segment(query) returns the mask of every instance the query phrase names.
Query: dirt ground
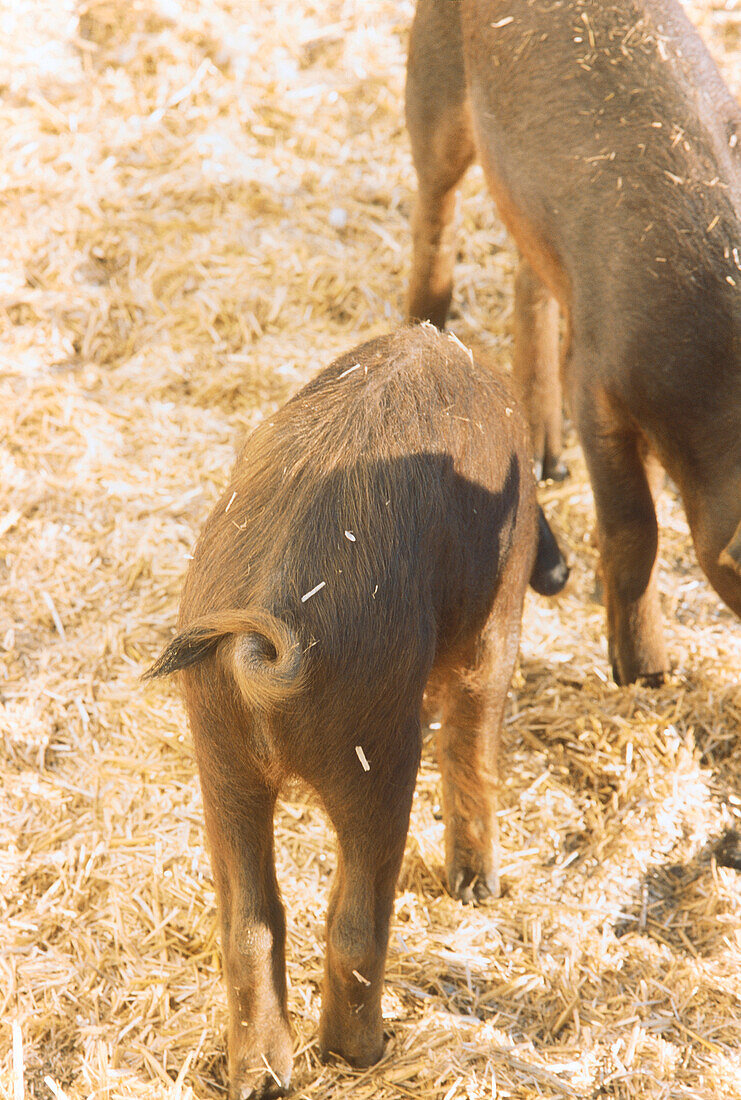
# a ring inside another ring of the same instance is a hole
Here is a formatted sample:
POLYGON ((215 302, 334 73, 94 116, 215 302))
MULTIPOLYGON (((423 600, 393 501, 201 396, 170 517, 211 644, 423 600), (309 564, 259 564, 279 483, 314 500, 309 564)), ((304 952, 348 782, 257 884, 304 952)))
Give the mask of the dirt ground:
MULTIPOLYGON (((222 488, 239 438, 337 353, 400 322, 410 255, 408 221, 415 182, 403 120, 404 64, 411 0, 273 0, 5 0, 0 9, 0 730, 0 1097, 137 1098, 171 1100, 225 1096, 225 992, 221 978, 214 897, 189 734, 174 683, 140 684, 140 673, 172 634, 182 576, 196 533, 222 488)), ((390 1043, 382 1063, 368 1072, 320 1063, 316 1043, 327 887, 333 864, 333 840, 318 806, 300 791, 284 798, 277 822, 279 875, 289 919, 289 1001, 296 1042, 295 1094, 300 1097, 672 1097, 741 1097, 741 896, 737 874, 716 864, 716 843, 741 817, 741 626, 712 593, 695 562, 684 517, 669 487, 660 502, 663 603, 675 673, 663 689, 616 688, 608 677, 602 608, 595 598, 591 493, 573 436, 567 454, 573 477, 541 495, 573 568, 568 590, 555 601, 528 596, 521 659, 507 714, 502 764, 505 897, 486 908, 462 907, 444 891, 438 775, 427 743, 394 916, 384 1006, 390 1043)), ((476 168, 464 181, 453 330, 510 368, 513 255, 476 168)), ((741 88, 741 4, 709 0, 690 8, 735 93, 741 88)))

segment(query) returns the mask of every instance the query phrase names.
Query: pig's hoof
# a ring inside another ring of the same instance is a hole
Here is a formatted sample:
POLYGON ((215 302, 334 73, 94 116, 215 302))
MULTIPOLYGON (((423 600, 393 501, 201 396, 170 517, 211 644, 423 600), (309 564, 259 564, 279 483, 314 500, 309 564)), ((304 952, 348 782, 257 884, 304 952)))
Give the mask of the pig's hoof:
POLYGON ((261 1081, 239 1084, 234 1088, 230 1090, 230 1100, 275 1100, 279 1097, 285 1096, 289 1089, 290 1079, 286 1079, 283 1083, 279 1083, 267 1071, 263 1076, 261 1081))
POLYGON ((714 853, 717 863, 721 866, 728 867, 737 870, 741 870, 741 836, 736 830, 732 829, 726 832, 716 843, 714 847, 714 853))
POLYGON ((465 904, 482 904, 489 900, 498 898, 500 894, 500 888, 497 874, 492 873, 487 876, 478 875, 469 871, 459 870, 451 877, 451 895, 465 904))
POLYGON ((665 684, 668 678, 668 672, 662 672, 664 671, 639 676, 636 681, 644 686, 651 688, 658 688, 665 684))
POLYGON ((291 1069, 282 1072, 269 1064, 266 1059, 265 1065, 253 1068, 244 1068, 233 1075, 229 1091, 229 1100, 275 1100, 279 1097, 285 1096, 290 1087, 291 1069))
POLYGON ((551 480, 555 482, 561 482, 567 479, 570 475, 570 471, 566 464, 559 460, 545 462, 544 469, 544 480, 551 480))
POLYGON ((570 474, 569 468, 561 460, 553 459, 546 459, 542 461, 538 459, 534 464, 534 471, 535 477, 538 482, 544 482, 550 480, 556 482, 561 482, 568 478, 570 474))
POLYGON ((669 675, 669 671, 665 670, 644 673, 637 670, 626 676, 622 675, 616 663, 613 661, 612 668, 613 678, 618 686, 626 686, 632 683, 636 683, 642 686, 652 689, 659 688, 665 684, 669 675))

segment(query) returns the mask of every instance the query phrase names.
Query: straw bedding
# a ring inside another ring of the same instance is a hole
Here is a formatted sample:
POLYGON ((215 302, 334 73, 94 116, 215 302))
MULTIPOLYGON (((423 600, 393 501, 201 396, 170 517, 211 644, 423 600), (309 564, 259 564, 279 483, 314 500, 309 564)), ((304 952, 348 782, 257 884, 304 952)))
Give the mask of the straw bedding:
MULTIPOLYGON (((182 572, 199 526, 224 485, 237 439, 340 351, 399 322, 409 255, 408 217, 415 182, 403 126, 403 67, 412 4, 406 0, 309 0, 301 5, 240 0, 7 0, 0 12, 1 131, 0 373, 0 1097, 207 1098, 225 1095, 225 994, 220 975, 214 894, 202 828, 200 797, 183 711, 173 684, 141 685, 138 675, 172 633, 182 572)), ((382 1064, 364 1073, 319 1062, 316 1045, 324 913, 334 847, 320 808, 300 790, 286 793, 276 822, 279 874, 289 917, 290 1007, 296 1042, 295 1095, 306 1097, 741 1097, 741 899, 736 872, 718 866, 718 845, 741 816, 740 625, 718 601, 696 566, 684 517, 670 488, 661 499, 662 595, 676 674, 662 690, 616 689, 607 676, 602 609, 594 597, 591 495, 574 440, 567 454, 573 478, 541 495, 574 569, 568 591, 554 603, 528 597, 521 660, 508 707, 502 759, 505 898, 485 908, 463 908, 444 892, 438 777, 427 743, 393 923, 384 1006, 391 1041, 382 1064)), ((476 170, 465 180, 453 329, 462 339, 510 364, 513 254, 476 170)), ((691 8, 735 92, 739 91, 739 5, 710 0, 691 8)))

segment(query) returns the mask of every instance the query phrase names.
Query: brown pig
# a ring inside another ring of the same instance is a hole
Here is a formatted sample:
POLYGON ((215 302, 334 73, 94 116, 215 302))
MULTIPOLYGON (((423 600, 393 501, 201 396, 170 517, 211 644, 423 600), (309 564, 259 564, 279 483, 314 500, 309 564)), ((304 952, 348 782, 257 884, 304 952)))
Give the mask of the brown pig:
POLYGON ((268 1096, 289 1086, 292 1052, 286 1004, 285 923, 273 859, 273 814, 278 791, 288 777, 298 777, 318 793, 338 837, 338 865, 329 901, 320 1047, 362 1067, 377 1061, 383 1050, 381 996, 391 913, 420 755, 420 713, 426 687, 440 706, 439 752, 446 826, 446 870, 451 893, 471 901, 497 892, 495 773, 499 726, 518 648, 522 604, 528 581, 539 593, 556 593, 569 573, 536 500, 527 426, 502 380, 477 367, 460 344, 426 324, 374 340, 339 358, 250 436, 238 458, 229 484, 200 536, 184 583, 178 633, 147 676, 181 671, 201 781, 208 837, 220 909, 230 1016, 230 1097, 268 1096))
POLYGON ((675 0, 419 0, 411 36, 407 84, 407 118, 420 190, 413 221, 414 259, 408 306, 410 316, 444 325, 451 294, 454 247, 451 229, 457 183, 477 155, 499 210, 525 261, 516 286, 515 371, 522 380, 540 471, 561 475, 557 300, 566 317, 566 334, 561 376, 587 461, 595 499, 613 673, 617 681, 660 680, 668 668, 655 576, 658 535, 652 488, 657 458, 679 487, 701 566, 721 598, 741 615, 741 114, 695 30, 675 0))

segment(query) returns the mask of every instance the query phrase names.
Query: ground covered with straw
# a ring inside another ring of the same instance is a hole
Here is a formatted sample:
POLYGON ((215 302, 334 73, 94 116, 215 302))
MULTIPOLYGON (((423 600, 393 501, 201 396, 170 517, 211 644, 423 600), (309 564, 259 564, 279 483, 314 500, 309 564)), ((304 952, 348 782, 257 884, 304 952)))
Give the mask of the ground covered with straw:
MULTIPOLYGON (((238 439, 338 352, 399 322, 410 255, 408 223, 414 179, 403 122, 404 61, 411 0, 274 0, 6 0, 0 11, 0 229, 0 1075, 0 1098, 215 1098, 225 1095, 225 993, 220 973, 215 903, 189 736, 174 683, 140 684, 139 675, 172 633, 182 574, 197 531, 224 484, 238 439)), ((557 602, 528 597, 520 666, 512 690, 504 736, 502 814, 505 897, 484 908, 462 907, 445 892, 438 775, 427 743, 393 923, 384 1006, 390 1043, 382 1063, 365 1073, 319 1062, 316 1043, 324 916, 334 845, 319 807, 298 790, 282 801, 277 823, 279 875, 288 911, 290 1006, 296 1044, 295 1095, 306 1097, 741 1097, 741 897, 737 873, 721 866, 718 844, 741 815, 741 629, 698 571, 682 512, 669 486, 662 498, 662 595, 675 674, 661 690, 615 688, 608 676, 602 609, 595 595, 591 494, 573 438, 567 454, 573 477, 541 495, 572 564, 570 587, 557 602)), ((475 169, 465 181, 453 330, 510 367, 513 253, 475 169)), ((735 92, 741 83, 740 5, 711 0, 691 8, 735 92)))

